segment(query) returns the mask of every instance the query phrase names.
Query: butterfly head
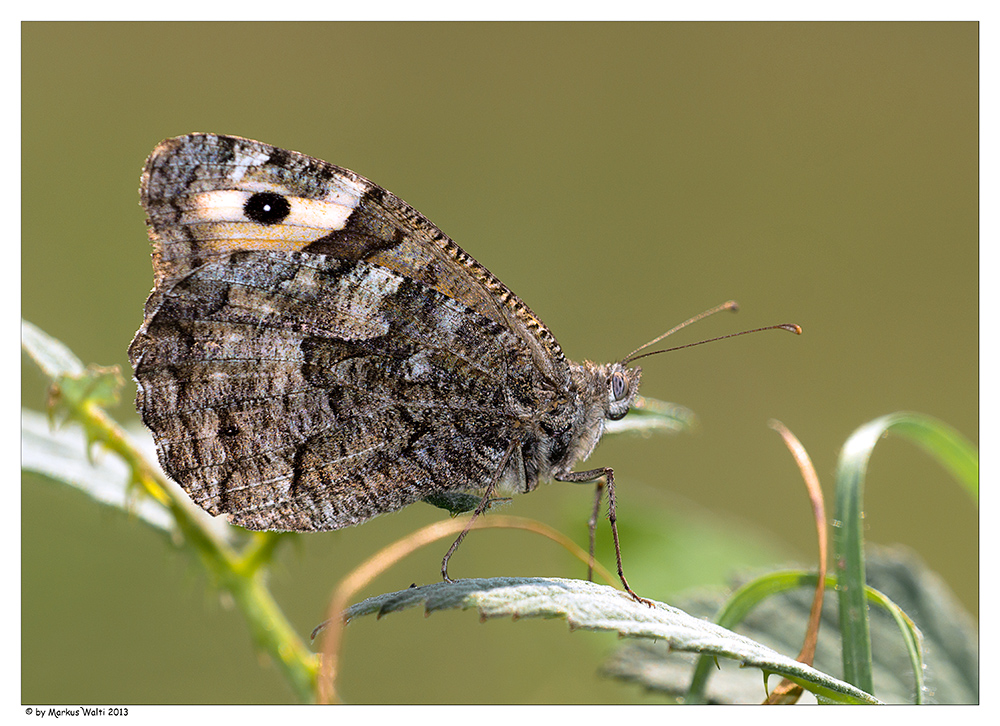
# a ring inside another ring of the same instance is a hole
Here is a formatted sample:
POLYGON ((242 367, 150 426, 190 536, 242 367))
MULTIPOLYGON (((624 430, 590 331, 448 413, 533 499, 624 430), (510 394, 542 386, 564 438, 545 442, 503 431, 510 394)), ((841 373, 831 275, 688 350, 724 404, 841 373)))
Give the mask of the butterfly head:
POLYGON ((610 420, 619 420, 626 415, 638 392, 641 375, 641 367, 631 368, 622 363, 613 363, 602 367, 606 383, 605 417, 610 420))

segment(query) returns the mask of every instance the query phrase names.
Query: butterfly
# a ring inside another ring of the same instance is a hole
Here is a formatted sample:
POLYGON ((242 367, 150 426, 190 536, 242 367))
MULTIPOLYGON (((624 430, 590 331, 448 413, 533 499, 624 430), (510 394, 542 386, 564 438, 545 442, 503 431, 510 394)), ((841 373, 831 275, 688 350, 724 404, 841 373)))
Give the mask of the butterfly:
MULTIPOLYGON (((605 487, 621 583, 637 601, 621 569, 613 469, 605 467, 573 471, 595 449, 607 422, 624 418, 637 394, 642 370, 626 361, 604 364, 570 362, 546 325, 498 279, 410 205, 356 173, 299 153, 231 135, 193 134, 161 141, 144 164, 140 191, 151 243, 155 286, 146 303, 144 321, 128 349, 138 387, 136 406, 155 440, 161 466, 201 508, 250 530, 313 531, 341 529, 422 500, 478 516, 495 500, 531 491, 544 481, 598 482, 590 540, 605 487)), ((444 557, 441 574, 448 580, 447 563, 467 528, 444 557)))

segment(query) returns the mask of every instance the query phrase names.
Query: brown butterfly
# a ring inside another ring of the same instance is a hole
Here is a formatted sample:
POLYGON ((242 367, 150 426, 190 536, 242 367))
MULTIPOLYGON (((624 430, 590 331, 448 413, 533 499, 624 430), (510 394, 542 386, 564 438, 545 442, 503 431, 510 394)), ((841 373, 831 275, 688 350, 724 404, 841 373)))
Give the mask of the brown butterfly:
MULTIPOLYGON (((619 575, 626 590, 637 599, 623 575, 615 516, 613 469, 572 470, 595 449, 607 421, 623 418, 637 394, 642 370, 627 366, 638 351, 620 362, 601 365, 568 361, 552 333, 514 293, 417 211, 392 194, 351 171, 301 154, 230 135, 193 134, 163 141, 147 159, 140 191, 152 242, 155 287, 145 305, 145 319, 128 350, 138 384, 137 407, 155 439, 161 464, 199 506, 250 530, 337 530, 422 500, 478 515, 494 500, 533 490, 541 481, 598 482, 596 513, 606 481, 619 575)), ((448 559, 466 532, 461 533, 441 564, 446 580, 448 559)))

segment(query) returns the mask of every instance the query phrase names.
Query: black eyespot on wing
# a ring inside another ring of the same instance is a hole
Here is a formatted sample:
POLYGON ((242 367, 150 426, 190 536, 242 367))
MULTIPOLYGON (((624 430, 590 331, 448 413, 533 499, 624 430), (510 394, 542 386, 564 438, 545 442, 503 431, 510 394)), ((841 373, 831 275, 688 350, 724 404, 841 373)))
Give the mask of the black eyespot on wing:
POLYGON ((253 194, 246 202, 244 206, 244 213, 249 220, 262 224, 271 225, 279 223, 285 219, 290 212, 290 204, 285 197, 274 192, 259 192, 253 194))

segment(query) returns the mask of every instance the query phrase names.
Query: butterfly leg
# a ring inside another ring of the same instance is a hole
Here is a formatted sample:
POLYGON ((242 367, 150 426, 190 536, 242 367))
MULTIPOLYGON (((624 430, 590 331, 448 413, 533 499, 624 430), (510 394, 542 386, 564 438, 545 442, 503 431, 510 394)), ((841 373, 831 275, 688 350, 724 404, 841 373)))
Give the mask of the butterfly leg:
MULTIPOLYGON (((558 481, 577 483, 583 483, 592 482, 602 477, 606 479, 607 484, 609 508, 609 517, 615 548, 618 574, 625 590, 634 600, 652 607, 652 601, 638 596, 628 584, 623 571, 619 539, 616 522, 616 502, 613 469, 607 467, 579 472, 566 472, 554 477, 558 481)), ((596 524, 596 516, 591 520, 596 524)), ((599 498, 595 507, 599 507, 599 498)))
POLYGON ((588 523, 589 529, 589 548, 588 571, 587 577, 588 581, 593 581, 593 565, 595 561, 596 531, 605 484, 605 479, 602 477, 596 480, 594 508, 591 517, 588 523))
POLYGON ((465 527, 453 543, 443 558, 441 572, 445 582, 453 582, 448 573, 448 562, 468 533, 477 517, 484 512, 492 500, 492 494, 503 475, 516 448, 521 442, 516 439, 511 442, 495 472, 485 490, 482 498, 465 527))

